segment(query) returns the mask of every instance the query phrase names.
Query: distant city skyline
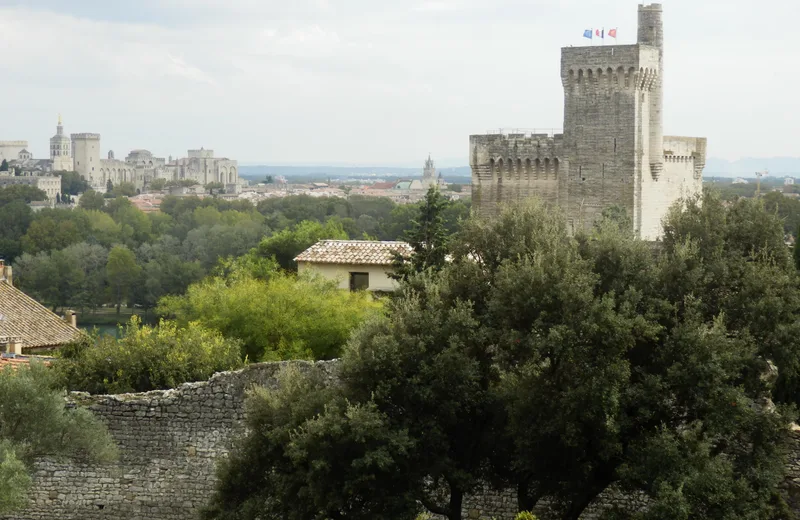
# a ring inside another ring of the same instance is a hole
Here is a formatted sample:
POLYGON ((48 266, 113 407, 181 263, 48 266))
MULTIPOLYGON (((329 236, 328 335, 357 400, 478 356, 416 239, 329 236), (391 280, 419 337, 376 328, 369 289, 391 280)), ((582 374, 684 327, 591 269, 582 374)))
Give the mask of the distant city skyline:
MULTIPOLYGON (((571 0, 560 2, 505 0, 489 3, 472 0, 422 0, 373 3, 366 0, 299 0, 295 2, 240 0, 143 0, 135 5, 97 0, 0 0, 0 63, 6 80, 0 82, 0 140, 26 139, 35 157, 48 157, 48 142, 62 113, 66 133, 97 132, 103 136, 103 154, 112 149, 120 156, 141 147, 159 156, 178 155, 202 146, 246 164, 404 165, 420 168, 430 151, 439 168, 467 165, 469 135, 500 127, 562 127, 561 87, 558 77, 560 46, 585 45, 584 29, 619 27, 619 44, 636 41, 635 3, 616 0, 599 5, 571 0)), ((799 72, 789 65, 796 60, 795 21, 800 18, 800 4, 784 0, 761 4, 735 0, 674 0, 663 5, 667 31, 664 133, 707 136, 709 157, 732 161, 748 157, 798 157, 800 149, 790 115, 800 113, 800 99, 794 91, 799 72)))

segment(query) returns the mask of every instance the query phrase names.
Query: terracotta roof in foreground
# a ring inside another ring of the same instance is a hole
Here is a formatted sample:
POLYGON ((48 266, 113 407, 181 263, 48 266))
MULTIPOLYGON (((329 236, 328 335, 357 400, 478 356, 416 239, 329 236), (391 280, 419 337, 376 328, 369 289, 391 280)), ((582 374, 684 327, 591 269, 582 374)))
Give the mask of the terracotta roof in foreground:
POLYGON ((409 243, 398 241, 323 240, 310 247, 294 259, 299 262, 357 265, 391 265, 396 251, 406 256, 411 255, 413 251, 409 243))
POLYGON ((23 292, 4 281, 0 278, 0 337, 15 337, 21 339, 24 349, 60 346, 69 343, 81 336, 81 331, 67 323, 60 317, 23 292))

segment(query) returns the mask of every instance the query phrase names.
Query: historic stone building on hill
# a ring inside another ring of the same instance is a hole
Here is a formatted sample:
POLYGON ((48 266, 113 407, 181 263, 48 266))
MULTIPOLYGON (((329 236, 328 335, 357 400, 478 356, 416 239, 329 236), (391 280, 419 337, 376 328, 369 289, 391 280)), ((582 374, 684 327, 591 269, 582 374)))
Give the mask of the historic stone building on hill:
POLYGON ((631 45, 620 45, 562 48, 561 77, 564 93, 564 134, 515 132, 470 136, 470 158, 474 202, 479 214, 491 214, 497 211, 498 204, 536 195, 563 208, 570 231, 591 227, 605 208, 615 205, 625 208, 632 219, 637 237, 656 240, 662 233, 661 221, 669 207, 680 198, 700 193, 706 156, 706 138, 662 136, 663 78, 663 29, 661 4, 639 5, 638 43, 631 45))
POLYGON ((156 157, 147 150, 132 150, 124 160, 117 160, 113 151, 108 151, 105 157, 101 157, 100 133, 77 133, 65 135, 62 120, 59 115, 56 133, 49 141, 50 159, 33 159, 28 149, 28 141, 0 141, 0 161, 7 160, 10 167, 17 171, 35 175, 61 171, 75 171, 82 175, 95 190, 105 191, 108 181, 115 185, 124 182, 131 183, 141 189, 154 179, 177 180, 193 180, 202 185, 214 182, 223 184, 227 193, 238 193, 241 180, 238 173, 238 161, 214 156, 213 150, 188 150, 188 157, 173 160, 156 157))

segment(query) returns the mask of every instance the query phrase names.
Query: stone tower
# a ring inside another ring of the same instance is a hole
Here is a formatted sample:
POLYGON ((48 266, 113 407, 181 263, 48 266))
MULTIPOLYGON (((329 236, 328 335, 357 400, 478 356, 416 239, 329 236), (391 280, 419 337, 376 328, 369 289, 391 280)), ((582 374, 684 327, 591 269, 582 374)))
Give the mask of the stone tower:
POLYGON ((78 133, 71 135, 72 141, 74 161, 74 170, 79 173, 82 177, 93 185, 100 183, 100 135, 93 133, 78 133))
POLYGON ((701 192, 706 143, 704 138, 663 137, 663 29, 661 4, 639 5, 638 40, 635 44, 562 48, 561 80, 564 91, 564 134, 519 131, 507 133, 470 136, 470 161, 473 179, 474 205, 480 214, 496 213, 498 204, 534 195, 561 207, 566 214, 568 227, 573 231, 590 228, 601 216, 604 209, 616 205, 625 209, 632 220, 636 235, 653 240, 661 235, 661 220, 671 205, 682 197, 701 192))
POLYGON ((424 188, 427 189, 431 186, 437 185, 438 181, 434 162, 429 154, 427 159, 424 164, 422 183, 424 188))
POLYGON ((72 171, 73 167, 72 150, 70 138, 64 135, 62 120, 59 114, 57 126, 57 133, 50 140, 50 158, 53 162, 52 171, 72 171))

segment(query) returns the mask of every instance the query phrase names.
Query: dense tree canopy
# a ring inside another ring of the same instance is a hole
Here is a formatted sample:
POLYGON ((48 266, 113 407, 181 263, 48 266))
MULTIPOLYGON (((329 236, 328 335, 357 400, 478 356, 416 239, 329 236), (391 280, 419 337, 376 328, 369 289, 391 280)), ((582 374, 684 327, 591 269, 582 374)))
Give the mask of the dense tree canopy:
POLYGON ((652 502, 646 511, 615 511, 616 518, 651 520, 683 519, 786 518, 778 487, 782 479, 783 442, 791 416, 784 404, 796 403, 798 353, 795 326, 798 279, 782 240, 782 222, 759 201, 741 200, 727 207, 712 194, 675 208, 667 218, 664 242, 655 249, 624 232, 615 213, 587 234, 570 237, 558 212, 539 203, 509 208, 493 219, 468 221, 451 245, 452 260, 438 274, 430 271, 411 277, 388 304, 386 317, 366 321, 343 352, 339 387, 323 389, 316 377, 287 372, 282 390, 257 392, 249 399, 249 429, 221 470, 221 484, 206 514, 206 519, 413 518, 418 505, 452 520, 461 519, 463 497, 483 483, 518 489, 520 510, 531 510, 545 498, 564 520, 576 519, 597 496, 614 485, 646 495, 652 502), (779 368, 777 382, 767 376, 773 363, 779 368))

